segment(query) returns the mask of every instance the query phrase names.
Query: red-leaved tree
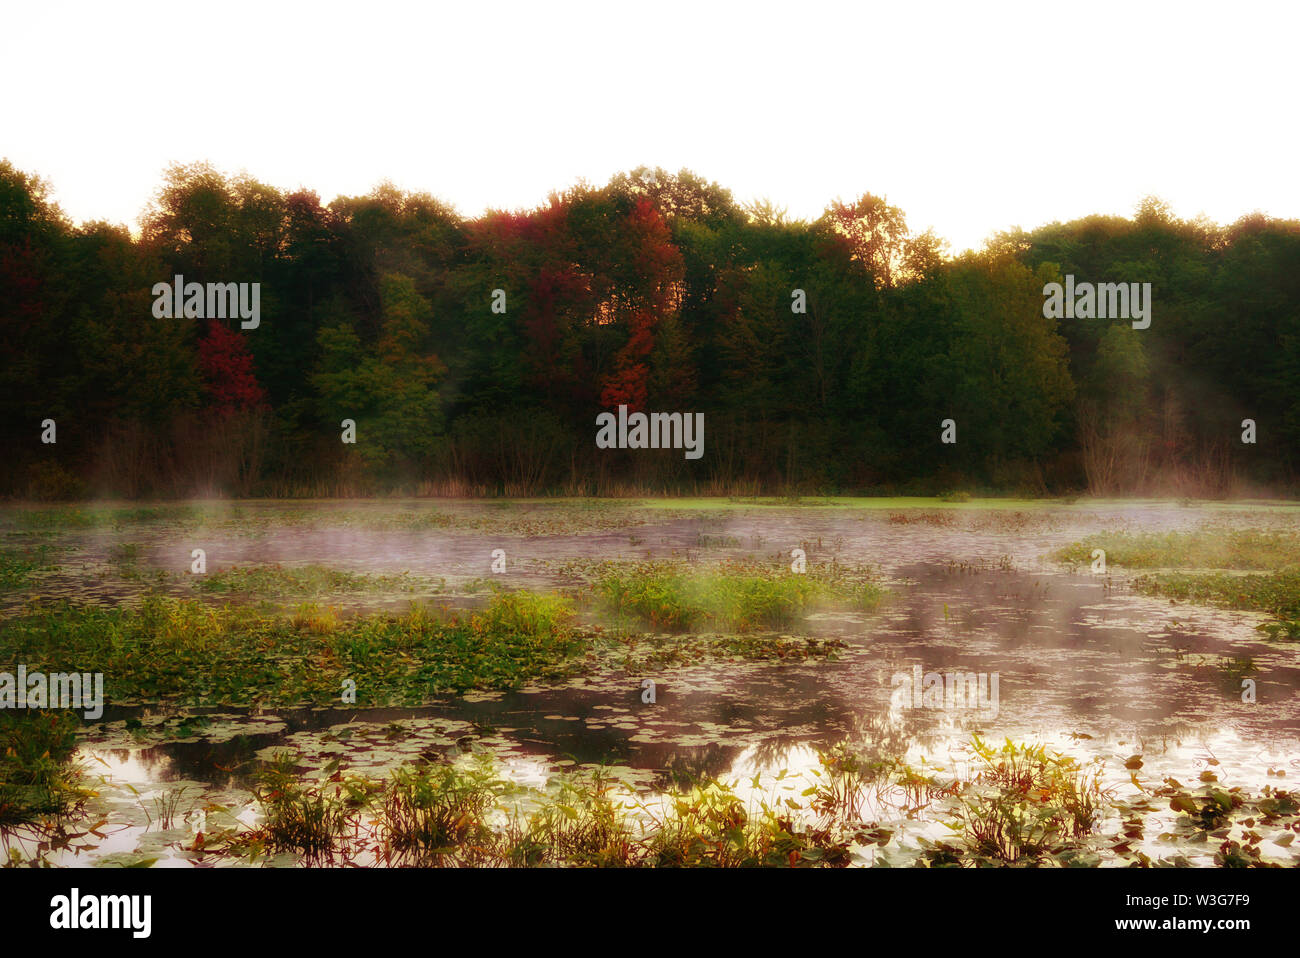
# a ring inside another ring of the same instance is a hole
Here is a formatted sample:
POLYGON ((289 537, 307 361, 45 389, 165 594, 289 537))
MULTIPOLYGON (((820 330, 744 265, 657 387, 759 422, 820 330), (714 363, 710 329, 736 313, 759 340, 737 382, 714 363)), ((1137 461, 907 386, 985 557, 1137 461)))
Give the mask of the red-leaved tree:
POLYGON ((237 411, 257 409, 266 402, 266 392, 257 380, 253 366, 253 359, 245 337, 220 322, 211 321, 205 334, 198 342, 198 359, 206 390, 216 411, 224 417, 237 411))

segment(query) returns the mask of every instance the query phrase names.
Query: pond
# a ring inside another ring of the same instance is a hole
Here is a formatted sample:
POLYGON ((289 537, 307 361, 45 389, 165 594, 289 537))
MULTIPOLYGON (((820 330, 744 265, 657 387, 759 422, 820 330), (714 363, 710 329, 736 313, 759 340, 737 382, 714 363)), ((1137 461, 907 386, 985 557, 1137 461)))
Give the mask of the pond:
MULTIPOLYGON (((1294 645, 1271 641, 1255 629, 1267 616, 1138 594, 1119 569, 1104 575, 1054 559, 1056 550, 1102 531, 1168 532, 1216 527, 1296 531, 1294 507, 1153 502, 922 505, 693 503, 449 502, 407 501, 204 504, 119 511, 111 518, 45 523, 12 509, 2 516, 8 544, 48 544, 57 558, 25 588, 0 593, 1 613, 17 617, 35 601, 130 605, 149 592, 194 598, 193 549, 204 550, 207 576, 249 566, 315 567, 383 577, 378 588, 311 594, 309 600, 353 615, 430 603, 451 608, 481 608, 489 587, 588 593, 581 569, 595 560, 672 561, 687 566, 731 560, 789 563, 792 550, 804 549, 809 567, 868 567, 889 592, 874 610, 817 606, 783 634, 839 639, 845 646, 830 660, 691 662, 634 674, 611 667, 506 691, 470 691, 411 708, 166 706, 114 703, 110 674, 105 715, 81 728, 76 757, 96 793, 78 820, 53 831, 7 834, 6 845, 57 864, 238 865, 194 846, 196 833, 257 824, 262 813, 253 793, 260 767, 277 752, 292 751, 303 778, 322 780, 340 770, 377 779, 408 763, 488 753, 503 778, 542 790, 552 775, 607 768, 630 794, 646 797, 703 777, 731 780, 746 794, 801 795, 826 753, 841 744, 943 774, 970 773, 972 740, 1040 743, 1099 768, 1103 788, 1135 800, 1167 779, 1216 781, 1254 793, 1300 776, 1300 669, 1294 645), (983 695, 963 701, 924 688, 968 674, 983 695), (505 572, 492 572, 494 550, 504 550, 505 572), (645 701, 645 678, 654 680, 653 702, 645 701)), ((952 815, 941 800, 923 808, 877 790, 871 818, 895 831, 889 847, 860 849, 857 861, 905 864, 946 833, 952 815)), ((1211 864, 1216 846, 1172 839, 1177 811, 1156 801, 1136 847, 1156 859, 1177 843, 1190 864, 1211 864)), ((199 595, 209 603, 266 602, 266 596, 235 591, 199 595)), ((600 605, 578 603, 584 623, 613 627, 600 605)), ((1293 865, 1300 850, 1265 842, 1267 856, 1293 865)), ((304 856, 280 852, 270 862, 296 865, 304 856)))

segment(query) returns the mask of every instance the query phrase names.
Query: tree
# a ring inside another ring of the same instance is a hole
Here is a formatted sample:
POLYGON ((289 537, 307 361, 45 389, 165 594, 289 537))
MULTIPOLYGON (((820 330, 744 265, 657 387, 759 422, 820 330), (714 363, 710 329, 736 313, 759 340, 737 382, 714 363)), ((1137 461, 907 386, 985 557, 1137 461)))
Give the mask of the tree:
POLYGON ((323 328, 320 333, 321 361, 313 380, 320 394, 321 419, 337 423, 352 418, 357 424, 357 450, 368 465, 380 472, 417 465, 431 454, 443 429, 441 401, 435 387, 445 368, 427 346, 432 309, 407 276, 392 273, 381 280, 383 319, 381 335, 370 347, 365 346, 355 330, 346 324, 323 328))

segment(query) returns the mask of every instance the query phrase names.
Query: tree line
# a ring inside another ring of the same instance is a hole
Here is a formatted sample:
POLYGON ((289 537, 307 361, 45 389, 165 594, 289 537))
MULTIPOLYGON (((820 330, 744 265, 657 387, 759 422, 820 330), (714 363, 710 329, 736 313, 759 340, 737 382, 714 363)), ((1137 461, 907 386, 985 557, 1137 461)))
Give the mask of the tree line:
POLYGON ((1102 216, 995 234, 980 251, 951 257, 935 234, 910 230, 902 211, 873 195, 831 204, 816 222, 794 219, 768 201, 739 204, 725 188, 690 173, 643 168, 554 194, 538 209, 463 217, 439 199, 384 184, 367 195, 324 202, 312 191, 288 192, 202 164, 171 167, 134 235, 120 224, 70 222, 51 199, 47 183, 4 162, 0 169, 0 493, 20 497, 362 494, 388 492, 467 494, 999 492, 1224 495, 1295 490, 1300 427, 1300 222, 1250 215, 1229 226, 1177 218, 1157 199, 1144 200, 1131 218, 1102 216), (705 453, 596 448, 596 416, 622 404, 636 410, 705 414, 705 453), (1121 319, 1055 319, 1044 316, 1044 286, 1068 275, 1093 283, 1151 283, 1151 326, 1140 330, 1121 319), (260 284, 260 321, 155 316, 153 287, 179 275, 187 282, 260 284), (941 442, 942 421, 953 420, 956 442, 941 442), (43 441, 42 423, 54 421, 56 441, 43 441), (343 420, 352 420, 355 442, 343 442, 343 420))

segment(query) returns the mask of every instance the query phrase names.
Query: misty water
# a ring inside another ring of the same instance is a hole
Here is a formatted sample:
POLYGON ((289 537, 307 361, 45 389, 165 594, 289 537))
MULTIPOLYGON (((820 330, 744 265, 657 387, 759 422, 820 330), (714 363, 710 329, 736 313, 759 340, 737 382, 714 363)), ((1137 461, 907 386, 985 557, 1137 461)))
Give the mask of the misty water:
MULTIPOLYGON (((645 795, 703 773, 769 788, 802 788, 820 750, 845 740, 868 752, 903 756, 916 767, 969 768, 971 736, 1041 743, 1084 760, 1102 760, 1106 784, 1122 793, 1137 790, 1126 759, 1141 754, 1143 784, 1175 776, 1187 782, 1210 768, 1222 783, 1253 789, 1300 777, 1300 669, 1294 646, 1268 640, 1254 628, 1265 616, 1139 596, 1121 569, 1102 575, 1053 560, 1052 552, 1095 532, 1191 530, 1209 525, 1295 530, 1295 507, 1147 502, 937 508, 779 505, 681 508, 632 504, 575 511, 546 504, 385 503, 241 503, 174 520, 123 521, 59 533, 60 565, 29 591, 0 594, 0 614, 14 615, 30 602, 60 599, 110 605, 134 602, 149 590, 194 598, 191 550, 204 549, 210 575, 230 566, 310 564, 356 572, 410 575, 401 590, 306 597, 351 612, 402 608, 413 602, 468 608, 484 601, 484 581, 533 590, 582 588, 573 564, 595 559, 772 560, 804 547, 810 565, 832 562, 873 566, 891 594, 874 612, 815 611, 788 634, 838 638, 848 645, 834 661, 700 663, 635 675, 608 671, 510 693, 468 693, 422 708, 171 709, 114 702, 110 675, 105 715, 84 727, 77 757, 97 791, 84 820, 96 828, 45 849, 55 864, 128 864, 148 856, 161 865, 228 864, 187 848, 209 814, 252 825, 259 814, 250 788, 263 759, 293 749, 308 777, 336 767, 377 778, 403 763, 479 750, 495 754, 506 776, 539 787, 554 773, 610 765, 632 790, 645 795), (911 708, 894 695, 898 678, 920 673, 970 672, 997 677, 997 699, 983 708, 911 708), (1223 664, 1251 659, 1257 702, 1244 702, 1239 679, 1223 664), (492 550, 506 552, 507 573, 491 574, 492 550), (656 681, 656 702, 642 703, 640 682, 656 681), (435 508, 445 521, 425 525, 419 518, 435 508), (774 784, 783 770, 799 785, 774 784), (131 563, 121 561, 123 543, 131 543, 131 563)), ((881 810, 903 837, 943 834, 942 815, 881 810)), ((23 529, 12 511, 4 517, 11 542, 44 535, 23 529)), ((1146 840, 1156 847, 1160 813, 1146 840)))

